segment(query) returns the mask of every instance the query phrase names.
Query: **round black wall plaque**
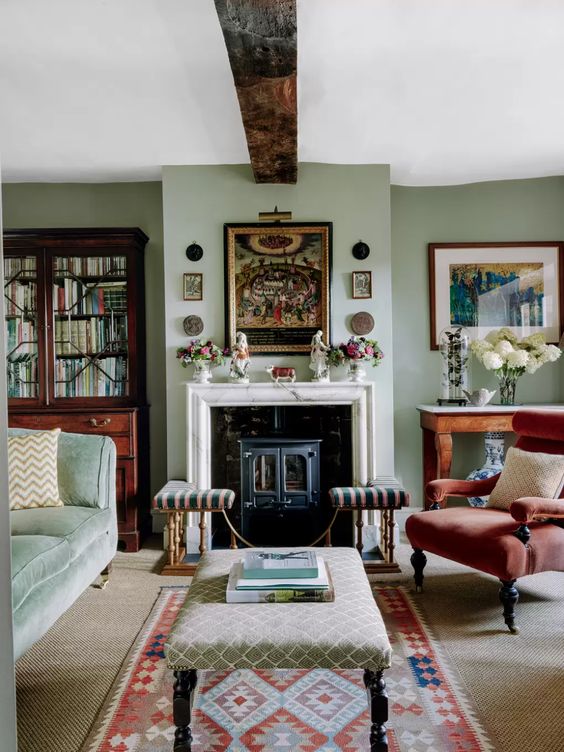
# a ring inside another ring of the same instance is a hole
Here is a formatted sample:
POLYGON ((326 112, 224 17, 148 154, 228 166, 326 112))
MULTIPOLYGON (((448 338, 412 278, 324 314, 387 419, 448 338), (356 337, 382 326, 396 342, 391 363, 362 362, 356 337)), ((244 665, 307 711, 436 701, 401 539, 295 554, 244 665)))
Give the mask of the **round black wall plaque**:
POLYGON ((370 249, 368 245, 362 241, 359 241, 353 246, 352 251, 354 257, 359 260, 363 260, 367 258, 370 253, 370 249))
POLYGON ((194 242, 188 246, 186 250, 186 255, 189 260, 194 261, 198 261, 202 258, 203 254, 203 250, 201 246, 194 242))

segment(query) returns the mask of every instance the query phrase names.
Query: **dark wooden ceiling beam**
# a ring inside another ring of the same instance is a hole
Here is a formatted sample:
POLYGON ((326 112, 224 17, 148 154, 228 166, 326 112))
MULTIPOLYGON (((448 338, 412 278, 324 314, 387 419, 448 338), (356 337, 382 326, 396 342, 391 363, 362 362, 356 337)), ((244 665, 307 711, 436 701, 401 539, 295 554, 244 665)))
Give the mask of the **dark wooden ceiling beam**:
POLYGON ((225 40, 238 97, 254 175, 257 183, 295 183, 297 179, 297 103, 296 86, 297 64, 297 31, 296 0, 214 0, 225 40))

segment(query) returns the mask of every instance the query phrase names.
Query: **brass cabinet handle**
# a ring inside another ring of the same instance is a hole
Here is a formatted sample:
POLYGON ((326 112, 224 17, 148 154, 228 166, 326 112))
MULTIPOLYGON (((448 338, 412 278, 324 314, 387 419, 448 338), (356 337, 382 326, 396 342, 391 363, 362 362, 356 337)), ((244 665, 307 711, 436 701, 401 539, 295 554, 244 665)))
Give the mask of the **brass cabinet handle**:
POLYGON ((102 419, 99 423, 96 418, 90 418, 89 420, 89 424, 94 427, 96 427, 108 425, 111 423, 111 418, 106 418, 102 419))

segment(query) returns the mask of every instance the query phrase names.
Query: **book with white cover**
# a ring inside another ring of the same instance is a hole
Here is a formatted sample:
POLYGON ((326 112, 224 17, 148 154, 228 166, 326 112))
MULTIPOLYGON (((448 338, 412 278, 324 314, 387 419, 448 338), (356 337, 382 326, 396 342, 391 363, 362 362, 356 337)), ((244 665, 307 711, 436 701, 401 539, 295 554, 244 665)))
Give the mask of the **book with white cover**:
POLYGON ((268 579, 282 577, 311 578, 319 575, 316 551, 307 550, 286 552, 252 550, 246 552, 243 561, 243 576, 247 579, 268 579))
MULTIPOLYGON (((297 587, 269 588, 262 587, 258 589, 237 589, 237 584, 242 578, 243 567, 242 562, 232 564, 226 591, 226 603, 314 603, 331 602, 335 600, 335 594, 330 571, 328 566, 324 565, 327 578, 327 587, 302 588, 303 579, 297 587)), ((266 582, 261 579, 261 583, 266 582)))

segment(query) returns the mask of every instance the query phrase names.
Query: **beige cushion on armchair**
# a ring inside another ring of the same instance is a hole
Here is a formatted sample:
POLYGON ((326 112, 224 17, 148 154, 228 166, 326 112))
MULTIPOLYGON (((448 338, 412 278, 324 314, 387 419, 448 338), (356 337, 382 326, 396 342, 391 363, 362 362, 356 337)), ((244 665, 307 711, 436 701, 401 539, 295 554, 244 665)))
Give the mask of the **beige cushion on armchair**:
POLYGON ((53 507, 64 506, 59 495, 57 465, 57 453, 60 428, 48 431, 39 431, 24 435, 10 436, 8 440, 8 465, 10 510, 30 509, 40 507, 53 507))
POLYGON ((513 447, 508 450, 505 465, 498 481, 489 498, 487 506, 504 510, 508 510, 513 502, 522 497, 540 497, 550 499, 558 498, 564 483, 564 456, 539 452, 529 452, 513 447))

